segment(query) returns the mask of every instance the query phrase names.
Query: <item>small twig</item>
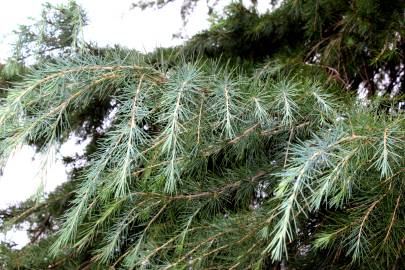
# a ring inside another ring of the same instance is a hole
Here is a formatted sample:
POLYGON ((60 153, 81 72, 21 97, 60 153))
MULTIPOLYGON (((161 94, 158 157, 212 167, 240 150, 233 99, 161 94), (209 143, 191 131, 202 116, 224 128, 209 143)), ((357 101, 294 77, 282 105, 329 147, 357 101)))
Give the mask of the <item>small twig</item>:
POLYGON ((223 235, 228 232, 222 232, 208 238, 207 240, 203 241, 200 243, 186 254, 177 261, 176 262, 169 265, 162 269, 165 270, 170 269, 186 259, 197 250, 202 246, 207 243, 213 241, 219 237, 223 235))
POLYGON ((201 102, 201 106, 200 104, 198 119, 197 134, 197 145, 200 144, 200 134, 201 124, 202 110, 204 101, 202 98, 201 102))
POLYGON ((284 161, 284 165, 283 167, 285 168, 287 164, 288 157, 290 145, 291 145, 291 141, 293 136, 294 131, 294 127, 292 127, 290 131, 289 139, 288 141, 285 157, 284 161))
POLYGON ((234 144, 251 133, 252 132, 261 124, 257 123, 256 124, 246 130, 240 135, 236 137, 227 143, 231 145, 234 144))
POLYGON ((391 232, 393 226, 395 221, 396 213, 397 210, 400 204, 401 194, 400 194, 397 199, 396 201, 396 205, 393 212, 389 227, 387 231, 387 233, 383 241, 384 243, 384 245, 387 241, 391 232))
MULTIPOLYGON (((202 193, 186 194, 174 195, 172 196, 159 193, 149 192, 135 192, 131 193, 131 195, 136 196, 153 196, 163 198, 171 201, 176 200, 190 200, 203 197, 208 197, 218 195, 223 193, 227 190, 238 187, 242 184, 242 181, 237 181, 211 191, 201 192, 202 193)), ((252 182, 256 182, 262 177, 267 174, 265 172, 260 170, 254 175, 248 178, 252 182)))

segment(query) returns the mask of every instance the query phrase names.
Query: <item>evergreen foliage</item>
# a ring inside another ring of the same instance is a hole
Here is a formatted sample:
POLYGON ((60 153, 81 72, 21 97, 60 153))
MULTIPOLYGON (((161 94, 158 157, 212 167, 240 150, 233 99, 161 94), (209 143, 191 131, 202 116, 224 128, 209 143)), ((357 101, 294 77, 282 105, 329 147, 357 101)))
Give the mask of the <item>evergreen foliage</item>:
POLYGON ((82 35, 82 29, 87 23, 86 15, 79 5, 75 1, 70 1, 65 5, 53 5, 50 3, 45 3, 42 8, 40 19, 34 22, 30 25, 20 25, 18 30, 15 32, 17 39, 14 45, 14 51, 12 57, 8 63, 12 62, 16 62, 20 63, 32 57, 37 61, 48 59, 49 60, 53 57, 66 55, 76 51, 85 45, 82 35))
POLYGON ((261 61, 265 59, 283 63, 287 66, 304 63, 316 65, 324 69, 345 88, 356 90, 363 85, 371 96, 380 91, 387 93, 403 91, 405 78, 403 74, 404 37, 404 6, 403 1, 381 0, 358 0, 354 1, 342 0, 310 0, 308 1, 279 1, 280 7, 271 12, 259 15, 255 9, 249 9, 240 4, 234 4, 227 7, 224 16, 217 16, 216 22, 209 30, 194 36, 186 47, 187 52, 197 52, 213 57, 224 56, 261 61))
MULTIPOLYGON (((42 202, 29 201, 1 212, 2 228, 28 221, 31 225, 32 243, 20 251, 13 251, 8 243, 0 245, 0 267, 11 269, 266 269, 283 265, 298 269, 398 269, 404 262, 405 214, 403 203, 405 171, 405 117, 398 105, 403 99, 402 12, 395 13, 390 17, 374 18, 376 14, 385 14, 387 7, 362 5, 363 0, 344 5, 347 1, 326 1, 286 1, 275 11, 261 16, 237 3, 206 32, 196 36, 183 47, 159 50, 147 55, 119 48, 73 50, 62 57, 41 58, 19 82, 15 82, 0 101, 0 163, 4 163, 13 151, 23 144, 31 143, 48 156, 73 133, 93 139, 82 158, 85 165, 75 167, 70 180, 42 202), (376 70, 392 78, 383 90, 392 95, 370 97, 367 104, 349 92, 347 87, 356 89, 360 82, 371 84, 363 75, 377 75, 376 70), (355 35, 362 49, 348 56, 344 51, 356 45, 333 41, 339 35, 343 41, 355 35), (370 36, 369 29, 385 28, 378 36, 370 36), (395 32, 397 43, 385 37, 391 31, 395 32), (360 17, 370 20, 363 29, 360 17), (385 45, 390 48, 376 56, 385 45), (360 73, 371 66, 371 73, 360 73)), ((398 2, 399 12, 405 6, 398 2)))

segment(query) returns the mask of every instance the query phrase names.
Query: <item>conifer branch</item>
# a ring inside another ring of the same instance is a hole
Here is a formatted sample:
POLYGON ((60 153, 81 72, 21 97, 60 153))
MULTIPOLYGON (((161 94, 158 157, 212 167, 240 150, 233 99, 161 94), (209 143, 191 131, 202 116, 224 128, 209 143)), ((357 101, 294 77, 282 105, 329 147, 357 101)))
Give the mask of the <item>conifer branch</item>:
POLYGON ((402 194, 400 194, 397 199, 396 202, 394 210, 392 214, 392 215, 387 232, 384 238, 383 243, 386 243, 388 240, 390 236, 392 229, 393 226, 395 222, 396 217, 396 213, 400 204, 401 201, 400 201, 402 194))

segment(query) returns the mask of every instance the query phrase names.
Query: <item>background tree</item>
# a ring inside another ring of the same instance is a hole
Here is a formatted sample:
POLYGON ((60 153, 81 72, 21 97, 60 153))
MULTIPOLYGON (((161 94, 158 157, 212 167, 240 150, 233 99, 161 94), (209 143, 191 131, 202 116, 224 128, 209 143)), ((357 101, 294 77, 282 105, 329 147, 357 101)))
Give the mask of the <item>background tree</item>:
POLYGON ((25 142, 33 143, 44 153, 65 140, 71 132, 93 139, 84 156, 86 164, 75 169, 70 180, 40 204, 30 201, 2 212, 3 223, 29 221, 31 226, 32 243, 20 251, 12 251, 6 243, 1 248, 5 269, 73 269, 77 268, 150 269, 266 269, 282 265, 299 269, 378 268, 399 268, 404 258, 404 208, 402 204, 404 177, 404 116, 398 105, 403 99, 403 3, 395 1, 326 1, 285 1, 274 11, 262 15, 239 4, 231 4, 222 16, 217 17, 210 29, 194 37, 183 46, 158 50, 147 55, 119 48, 98 49, 85 46, 83 50, 61 49, 68 55, 45 55, 28 72, 22 81, 13 85, 0 110, 0 153, 4 160, 15 147, 25 142), (348 90, 363 88, 367 88, 370 103, 366 106, 359 103, 348 90), (390 93, 378 98, 376 92, 390 93), (106 118, 110 124, 102 126, 106 118))

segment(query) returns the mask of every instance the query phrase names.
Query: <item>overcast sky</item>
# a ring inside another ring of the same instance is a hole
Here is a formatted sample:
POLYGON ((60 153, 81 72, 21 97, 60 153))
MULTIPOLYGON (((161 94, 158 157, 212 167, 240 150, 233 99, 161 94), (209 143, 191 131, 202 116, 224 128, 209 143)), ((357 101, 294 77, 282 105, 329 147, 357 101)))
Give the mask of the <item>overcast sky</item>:
MULTIPOLYGON (((88 16, 89 24, 84 30, 84 38, 87 42, 92 41, 101 46, 117 44, 142 51, 152 51, 155 47, 176 45, 183 41, 171 38, 173 34, 179 32, 183 25, 180 15, 181 1, 177 1, 160 10, 147 10, 143 11, 130 9, 131 3, 137 0, 117 0, 111 1, 89 0, 76 0, 84 8, 88 16)), ((41 182, 45 184, 45 191, 50 192, 58 185, 67 180, 66 169, 61 161, 62 155, 72 155, 76 152, 83 152, 83 146, 76 146, 74 137, 62 147, 61 151, 55 153, 55 159, 45 162, 41 154, 36 154, 32 147, 24 146, 16 152, 6 165, 3 176, 0 176, 0 208, 25 200, 36 193, 41 182)), ((0 0, 0 62, 4 62, 11 53, 11 44, 15 38, 12 34, 19 24, 30 24, 28 17, 39 17, 42 3, 47 2, 42 0, 0 0)), ((206 2, 201 0, 193 13, 186 27, 182 33, 190 37, 200 31, 209 27, 206 2)), ((15 231, 7 234, 7 238, 17 242, 21 248, 28 241, 25 231, 15 231)), ((50 0, 53 4, 69 2, 67 0, 50 0)), ((220 1, 219 9, 230 1, 220 1)), ((263 11, 267 8, 263 5, 258 8, 263 11)))
MULTIPOLYGON (((95 41, 101 46, 118 44, 143 51, 145 49, 149 51, 158 46, 169 46, 180 43, 180 40, 172 40, 172 34, 177 32, 182 26, 182 21, 180 17, 180 13, 181 1, 177 1, 160 10, 148 10, 130 9, 131 5, 135 0, 117 0, 111 1, 89 0, 76 0, 86 10, 89 20, 89 24, 85 29, 85 39, 88 41, 95 41)), ((2 0, 0 11, 0 38, 1 44, 0 51, 0 55, 4 60, 4 56, 9 50, 8 43, 13 40, 9 34, 19 24, 29 23, 28 16, 37 17, 40 12, 42 3, 47 2, 42 0, 2 0)), ((207 13, 207 9, 205 1, 201 1, 186 28, 186 34, 191 35, 209 26, 207 13)), ((64 3, 69 2, 66 0, 54 0, 50 3, 64 3)))

